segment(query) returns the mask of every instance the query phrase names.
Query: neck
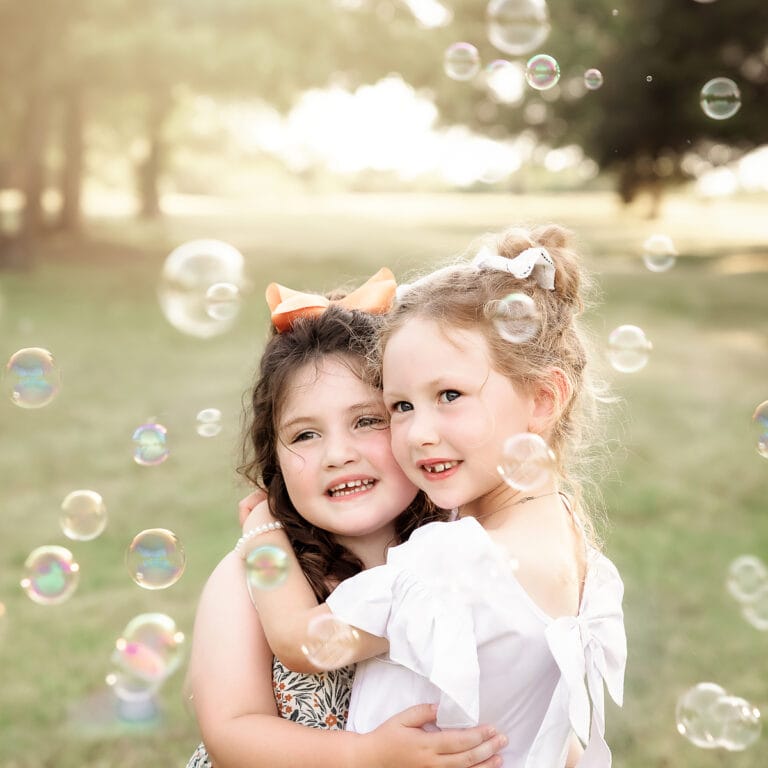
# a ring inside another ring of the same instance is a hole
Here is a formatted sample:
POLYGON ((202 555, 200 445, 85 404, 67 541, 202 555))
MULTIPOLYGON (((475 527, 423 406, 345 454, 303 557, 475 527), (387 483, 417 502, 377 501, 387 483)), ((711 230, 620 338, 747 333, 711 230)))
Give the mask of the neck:
POLYGON ((556 484, 553 480, 530 491, 519 491, 512 488, 503 482, 485 495, 462 506, 460 510, 460 517, 474 516, 484 528, 495 528, 505 523, 509 518, 541 497, 552 497, 559 492, 556 484))
POLYGON ((336 540, 361 560, 365 569, 384 564, 386 557, 386 552, 389 546, 397 543, 394 524, 390 524, 381 529, 365 535, 352 537, 336 536, 336 540))

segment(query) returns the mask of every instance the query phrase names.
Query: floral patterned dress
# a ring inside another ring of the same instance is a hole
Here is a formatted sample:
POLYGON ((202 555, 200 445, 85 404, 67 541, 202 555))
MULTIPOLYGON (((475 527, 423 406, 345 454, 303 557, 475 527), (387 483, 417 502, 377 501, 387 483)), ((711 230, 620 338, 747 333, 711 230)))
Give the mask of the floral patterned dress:
MULTIPOLYGON (((273 663, 273 689, 278 712, 281 717, 309 727, 332 730, 342 730, 346 727, 354 670, 353 666, 316 674, 301 674, 288 669, 275 657, 273 663)), ((212 760, 201 742, 187 764, 187 768, 213 768, 212 760)))

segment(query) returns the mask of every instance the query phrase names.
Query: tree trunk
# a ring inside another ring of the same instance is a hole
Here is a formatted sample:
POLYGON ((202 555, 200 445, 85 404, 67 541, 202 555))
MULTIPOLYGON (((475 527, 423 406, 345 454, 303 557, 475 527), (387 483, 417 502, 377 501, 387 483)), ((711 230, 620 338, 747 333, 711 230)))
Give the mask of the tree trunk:
POLYGON ((84 157, 84 139, 83 135, 84 125, 83 90, 80 84, 72 84, 65 93, 63 124, 63 141, 64 163, 61 181, 62 205, 57 228, 69 232, 75 232, 79 230, 81 222, 81 199, 84 157))
POLYGON ((160 203, 159 180, 165 165, 167 150, 163 129, 166 119, 170 112, 171 105, 169 97, 165 93, 153 95, 147 114, 146 135, 148 142, 148 149, 146 157, 140 161, 137 168, 138 178, 138 188, 140 200, 140 217, 146 219, 152 219, 160 216, 160 203))
POLYGON ((40 234, 44 227, 44 214, 42 202, 42 195, 44 187, 44 160, 46 127, 48 108, 41 89, 34 83, 28 91, 20 147, 22 175, 22 189, 25 200, 21 226, 22 234, 26 237, 34 237, 40 234))

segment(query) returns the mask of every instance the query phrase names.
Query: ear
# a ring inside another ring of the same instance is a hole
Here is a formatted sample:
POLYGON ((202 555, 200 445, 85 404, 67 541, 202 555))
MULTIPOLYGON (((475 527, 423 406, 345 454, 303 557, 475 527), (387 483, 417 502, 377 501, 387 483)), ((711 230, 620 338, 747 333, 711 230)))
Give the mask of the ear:
POLYGON ((547 376, 534 385, 533 394, 533 407, 528 426, 529 431, 539 434, 545 437, 547 436, 570 401, 572 394, 572 387, 566 375, 562 369, 554 367, 549 370, 547 376))

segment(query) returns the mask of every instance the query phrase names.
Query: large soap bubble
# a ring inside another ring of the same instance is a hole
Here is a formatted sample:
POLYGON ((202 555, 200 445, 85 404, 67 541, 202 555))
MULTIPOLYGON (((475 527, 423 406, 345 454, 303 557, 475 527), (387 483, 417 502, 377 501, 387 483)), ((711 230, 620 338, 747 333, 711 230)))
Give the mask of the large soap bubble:
POLYGON ((44 545, 33 550, 26 559, 24 566, 24 576, 21 581, 21 586, 31 600, 42 605, 52 605, 61 603, 69 599, 76 590, 79 580, 79 566, 70 550, 56 545, 44 545))
POLYGON ((549 14, 545 0, 490 0, 487 7, 487 28, 488 38, 492 45, 507 54, 514 56, 523 56, 532 52, 545 42, 550 32, 549 14))
POLYGON ((186 556, 183 545, 172 531, 161 528, 143 530, 134 537, 126 552, 126 565, 131 577, 137 584, 145 589, 154 590, 164 589, 176 583, 182 576, 186 566, 186 556))
POLYGON ((106 507, 100 494, 91 490, 76 490, 68 494, 63 501, 61 506, 60 525, 65 535, 72 540, 88 541, 97 538, 103 531, 107 523, 107 514, 106 507))
POLYGON ((643 330, 635 325, 622 325, 612 331, 609 337, 608 346, 608 358, 611 365, 615 370, 625 373, 634 373, 644 368, 648 361, 652 346, 651 342, 647 339, 643 330))
POLYGON ((60 388, 60 372, 54 361, 53 355, 47 349, 36 347, 20 349, 11 356, 6 366, 4 381, 4 387, 13 403, 21 408, 34 409, 46 406, 56 397, 60 388))
POLYGON ((171 252, 164 263, 159 294, 160 305, 168 321, 176 328, 186 334, 202 338, 209 338, 225 332, 234 324, 239 306, 240 291, 244 283, 244 260, 242 254, 233 246, 217 240, 195 240, 181 245, 171 252))
POLYGON ((710 80, 703 86, 700 95, 700 104, 705 114, 712 119, 723 120, 733 117, 739 110, 741 106, 741 95, 737 84, 729 78, 719 77, 710 80))
POLYGON ((464 42, 458 42, 449 46, 445 51, 443 63, 446 75, 452 79, 459 81, 464 81, 471 80, 478 72, 480 68, 480 58, 479 53, 476 47, 470 43, 464 42))
POLYGON ((184 634, 177 630, 175 621, 170 617, 161 613, 145 613, 134 617, 126 626, 116 644, 113 659, 120 669, 132 676, 148 683, 156 683, 165 679, 177 669, 181 663, 184 634))
POLYGON ((532 433, 520 433, 507 438, 504 443, 499 465, 497 470, 505 482, 512 488, 523 493, 533 491, 542 487, 552 478, 556 468, 556 457, 546 442, 540 435, 532 433))

